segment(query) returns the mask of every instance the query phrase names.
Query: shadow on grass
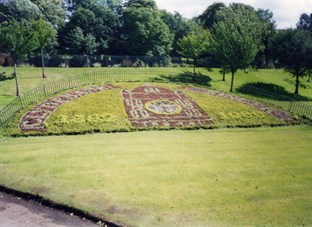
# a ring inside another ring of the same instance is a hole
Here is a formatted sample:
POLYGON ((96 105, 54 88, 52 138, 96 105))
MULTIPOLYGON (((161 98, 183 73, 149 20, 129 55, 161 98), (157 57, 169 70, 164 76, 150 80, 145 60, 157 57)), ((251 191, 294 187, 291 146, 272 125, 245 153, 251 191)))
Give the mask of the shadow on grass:
POLYGON ((244 94, 255 96, 255 97, 266 98, 282 101, 286 100, 305 101, 312 101, 312 99, 311 98, 299 95, 296 95, 285 90, 285 88, 281 86, 274 84, 270 84, 261 82, 257 82, 255 83, 251 83, 245 84, 238 88, 237 92, 244 94))
POLYGON ((7 76, 6 73, 7 72, 1 72, 0 75, 0 81, 2 81, 14 79, 13 73, 11 76, 7 76))
MULTIPOLYGON (((299 84, 299 88, 306 89, 312 89, 312 86, 306 83, 308 83, 308 81, 305 83, 301 83, 299 84)), ((295 81, 288 78, 284 79, 284 81, 291 85, 293 85, 295 88, 295 81)))
POLYGON ((167 75, 161 75, 152 79, 155 82, 163 82, 180 83, 193 84, 198 85, 211 87, 210 82, 212 79, 208 76, 201 73, 197 73, 196 72, 195 77, 192 72, 188 71, 184 71, 183 73, 167 75))

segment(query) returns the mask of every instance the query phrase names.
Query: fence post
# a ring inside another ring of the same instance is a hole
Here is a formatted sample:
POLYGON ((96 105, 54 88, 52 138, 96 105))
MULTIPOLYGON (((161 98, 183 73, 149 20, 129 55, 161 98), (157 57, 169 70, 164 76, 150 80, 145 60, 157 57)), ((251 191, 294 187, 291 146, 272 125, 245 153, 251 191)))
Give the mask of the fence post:
POLYGON ((71 88, 71 81, 69 76, 68 79, 68 88, 71 88))
POLYGON ((19 98, 20 103, 23 110, 24 106, 22 100, 20 96, 18 96, 19 98))
POLYGON ((45 97, 47 97, 46 89, 45 84, 41 85, 43 86, 43 89, 45 97))
POLYGON ((0 118, 0 126, 4 125, 5 122, 3 121, 1 117, 0 118))
POLYGON ((293 105, 293 101, 291 99, 289 109, 288 109, 291 113, 292 111, 293 105))

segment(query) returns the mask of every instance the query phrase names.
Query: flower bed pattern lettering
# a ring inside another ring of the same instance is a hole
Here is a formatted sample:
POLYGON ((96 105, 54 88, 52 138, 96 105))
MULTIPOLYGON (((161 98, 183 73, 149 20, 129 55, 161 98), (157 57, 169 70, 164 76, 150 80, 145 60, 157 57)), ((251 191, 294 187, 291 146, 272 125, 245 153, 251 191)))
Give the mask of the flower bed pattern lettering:
POLYGON ((74 91, 49 99, 42 103, 36 106, 20 118, 19 127, 22 132, 37 131, 42 132, 46 131, 44 124, 48 117, 59 107, 63 104, 74 100, 86 95, 101 91, 113 89, 116 88, 110 84, 106 84, 102 86, 94 86, 74 91))
POLYGON ((239 102, 252 107, 256 109, 264 112, 278 119, 290 124, 294 124, 298 122, 292 117, 292 116, 281 110, 275 109, 265 105, 256 101, 251 100, 247 99, 231 94, 224 93, 219 91, 209 90, 203 88, 191 87, 185 87, 184 89, 188 90, 189 91, 207 94, 231 100, 239 102))

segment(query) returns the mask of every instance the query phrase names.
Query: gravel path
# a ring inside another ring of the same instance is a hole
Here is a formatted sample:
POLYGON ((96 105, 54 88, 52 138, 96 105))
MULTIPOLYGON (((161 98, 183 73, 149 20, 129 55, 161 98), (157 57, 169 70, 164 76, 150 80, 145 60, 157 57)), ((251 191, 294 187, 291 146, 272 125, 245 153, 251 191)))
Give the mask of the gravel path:
POLYGON ((69 215, 61 211, 45 207, 31 201, 27 201, 17 197, 12 196, 2 192, 0 192, 0 227, 43 227, 41 226, 48 227, 94 227, 99 226, 86 220, 83 220, 77 217, 69 215))

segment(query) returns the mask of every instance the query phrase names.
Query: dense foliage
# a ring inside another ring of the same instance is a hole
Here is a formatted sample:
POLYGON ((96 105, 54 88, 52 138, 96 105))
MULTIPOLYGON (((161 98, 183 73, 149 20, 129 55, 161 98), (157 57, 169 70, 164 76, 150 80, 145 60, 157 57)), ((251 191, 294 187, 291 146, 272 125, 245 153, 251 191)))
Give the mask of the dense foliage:
MULTIPOLYGON (((119 64, 125 66, 169 66, 173 56, 183 56, 194 59, 194 68, 198 58, 205 57, 205 67, 223 67, 223 72, 231 71, 234 79, 234 74, 237 69, 252 67, 258 68, 279 66, 283 53, 275 51, 275 44, 283 33, 277 30, 272 12, 267 9, 255 9, 248 5, 240 3, 233 3, 228 6, 219 2, 214 3, 206 8, 200 16, 188 20, 177 12, 173 14, 164 10, 160 10, 154 0, 51 0, 6 0, 0 2, 0 25, 2 29, 12 23, 22 27, 30 23, 35 23, 40 30, 45 30, 44 35, 37 31, 37 38, 34 34, 32 39, 28 38, 29 43, 37 43, 30 48, 24 50, 28 43, 20 48, 12 50, 6 43, 8 38, 0 39, 1 52, 9 53, 14 58, 13 52, 20 52, 23 57, 27 55, 29 59, 40 52, 54 59, 53 66, 67 65, 74 66, 93 66, 89 63, 100 65, 112 65, 119 64), (126 59, 118 62, 106 63, 110 55, 121 56, 136 56, 131 60, 126 59), (203 48, 199 52, 197 48, 191 48, 186 52, 186 40, 190 43, 191 38, 194 46, 207 46, 208 42, 202 40, 211 39, 209 43, 210 48, 203 48), (209 30, 203 39, 194 34, 200 29, 209 30), (60 55, 81 55, 74 56, 66 62, 60 55)), ((302 13, 297 24, 297 30, 311 32, 311 14, 302 13)), ((15 30, 5 31, 9 36, 14 36, 15 30)), ((283 49, 291 49, 296 52, 298 47, 287 46, 283 49)), ((311 64, 308 64, 309 70, 305 75, 311 75, 311 64)), ((291 45, 291 37, 287 36, 287 45, 291 45)), ((304 38, 311 39, 308 34, 304 38)), ((305 61, 309 61, 306 54, 305 61)), ((40 65, 44 66, 43 60, 40 65)))
MULTIPOLYGON (((183 37, 183 38, 179 40, 178 45, 181 49, 180 53, 184 56, 188 58, 192 58, 194 62, 193 65, 193 75, 195 76, 195 68, 197 61, 200 57, 202 55, 206 52, 208 51, 209 43, 209 32, 203 29, 199 29, 199 30, 193 33, 183 37)), ((195 77, 192 79, 195 80, 195 77)))
POLYGON ((233 91, 234 75, 237 70, 247 68, 253 61, 261 45, 260 34, 261 30, 257 27, 262 24, 253 9, 241 4, 233 4, 228 8, 221 10, 219 15, 220 21, 214 24, 211 35, 211 49, 213 53, 220 62, 222 62, 222 65, 230 70, 232 74, 231 87, 230 91, 233 91))
POLYGON ((292 29, 287 29, 289 30, 280 31, 275 38, 273 48, 274 52, 273 52, 275 56, 278 61, 278 65, 285 69, 288 72, 292 74, 296 78, 295 83, 296 88, 295 90, 295 94, 299 94, 299 82, 300 84, 299 78, 308 75, 308 73, 312 67, 312 34, 311 32, 299 29, 296 30, 292 29))

